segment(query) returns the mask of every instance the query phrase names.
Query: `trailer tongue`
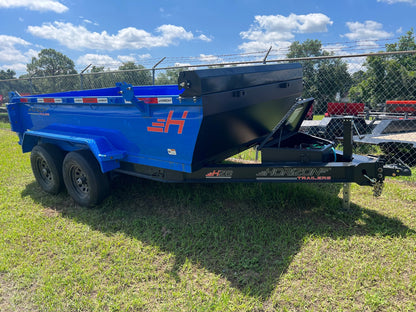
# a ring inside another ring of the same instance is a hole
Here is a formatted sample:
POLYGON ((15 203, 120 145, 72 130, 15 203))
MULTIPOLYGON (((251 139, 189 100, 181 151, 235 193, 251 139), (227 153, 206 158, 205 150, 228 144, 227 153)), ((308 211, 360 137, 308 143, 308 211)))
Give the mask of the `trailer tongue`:
POLYGON ((344 152, 336 151, 333 142, 299 132, 300 126, 312 104, 314 99, 299 100, 302 90, 302 70, 299 64, 284 64, 186 71, 179 75, 178 86, 158 86, 136 87, 121 82, 114 88, 67 92, 29 96, 21 96, 15 92, 10 95, 11 103, 7 106, 13 131, 18 133, 23 152, 32 152, 31 160, 34 174, 41 187, 49 193, 57 193, 65 186, 75 201, 82 205, 89 206, 99 203, 109 190, 109 172, 119 172, 159 181, 172 182, 337 182, 376 186, 375 195, 379 195, 384 176, 411 175, 410 169, 402 164, 387 165, 379 158, 352 155, 351 120, 345 120, 344 141, 344 152), (262 158, 261 163, 249 164, 223 162, 229 157, 251 147, 256 147, 262 158))

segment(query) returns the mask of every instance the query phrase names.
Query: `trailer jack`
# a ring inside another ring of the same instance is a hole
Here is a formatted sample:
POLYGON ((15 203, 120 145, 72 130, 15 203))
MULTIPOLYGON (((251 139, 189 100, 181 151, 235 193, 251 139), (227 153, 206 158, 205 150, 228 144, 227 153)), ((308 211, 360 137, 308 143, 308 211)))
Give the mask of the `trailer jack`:
MULTIPOLYGON (((350 209, 351 197, 351 183, 344 183, 343 186, 343 203, 342 205, 344 210, 346 210, 350 209)), ((382 180, 372 179, 367 176, 366 176, 372 184, 373 188, 373 196, 376 197, 380 197, 382 193, 384 186, 384 181, 382 180)))

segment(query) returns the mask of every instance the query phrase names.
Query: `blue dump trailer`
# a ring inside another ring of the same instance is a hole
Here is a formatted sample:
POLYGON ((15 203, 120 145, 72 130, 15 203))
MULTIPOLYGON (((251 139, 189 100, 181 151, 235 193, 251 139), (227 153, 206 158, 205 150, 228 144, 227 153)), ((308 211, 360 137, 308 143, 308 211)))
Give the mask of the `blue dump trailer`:
POLYGON ((300 99, 303 90, 302 69, 299 64, 281 64, 182 71, 178 79, 178 85, 154 86, 133 86, 123 82, 112 88, 76 91, 26 96, 21 96, 16 92, 10 93, 10 102, 7 107, 12 130, 17 133, 23 152, 31 152, 31 165, 35 178, 43 190, 55 195, 65 187, 72 198, 81 206, 94 206, 104 199, 109 192, 113 173, 121 173, 164 182, 334 182, 374 186, 379 194, 385 176, 410 175, 410 169, 402 164, 386 164, 381 158, 352 155, 352 118, 344 120, 344 144, 343 153, 334 149, 334 144, 330 141, 299 132, 300 126, 312 104, 314 99, 300 99), (231 163, 225 159, 251 147, 256 147, 261 156, 261 163, 231 163))

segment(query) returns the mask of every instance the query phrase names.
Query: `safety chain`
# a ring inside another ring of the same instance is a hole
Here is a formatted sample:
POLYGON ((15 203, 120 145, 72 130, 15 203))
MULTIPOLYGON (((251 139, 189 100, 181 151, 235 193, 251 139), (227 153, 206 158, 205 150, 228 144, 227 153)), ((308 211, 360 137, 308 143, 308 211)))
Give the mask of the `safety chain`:
POLYGON ((370 182, 373 187, 373 193, 374 197, 380 197, 384 188, 384 183, 383 179, 370 178, 368 175, 364 174, 364 177, 370 181, 370 182))
POLYGON ((374 183, 373 188, 373 193, 374 197, 380 197, 384 188, 384 184, 383 180, 378 180, 374 183))

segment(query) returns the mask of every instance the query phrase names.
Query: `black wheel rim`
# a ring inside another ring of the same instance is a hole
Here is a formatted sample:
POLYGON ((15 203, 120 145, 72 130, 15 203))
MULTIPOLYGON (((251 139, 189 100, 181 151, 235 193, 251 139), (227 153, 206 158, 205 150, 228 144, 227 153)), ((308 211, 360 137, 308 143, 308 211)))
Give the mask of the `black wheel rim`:
POLYGON ((77 166, 72 166, 69 173, 70 173, 70 178, 73 190, 82 198, 88 196, 89 193, 89 189, 87 177, 83 170, 79 167, 77 166))
POLYGON ((53 176, 51 170, 48 165, 46 160, 44 158, 40 157, 38 157, 36 161, 36 167, 41 179, 44 184, 49 185, 53 183, 53 176))

